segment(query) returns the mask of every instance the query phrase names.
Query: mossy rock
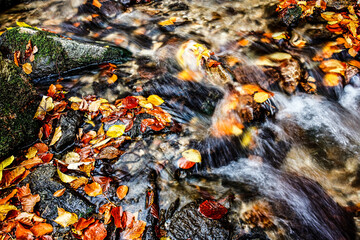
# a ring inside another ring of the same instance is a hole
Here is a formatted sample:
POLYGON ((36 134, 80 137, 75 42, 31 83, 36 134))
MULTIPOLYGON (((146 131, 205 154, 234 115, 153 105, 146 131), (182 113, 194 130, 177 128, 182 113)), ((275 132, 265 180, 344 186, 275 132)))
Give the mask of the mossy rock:
POLYGON ((67 71, 92 65, 107 62, 112 62, 121 63, 129 60, 131 56, 131 53, 125 49, 119 47, 115 47, 94 43, 82 42, 73 40, 48 32, 39 30, 34 28, 22 27, 17 27, 8 30, 0 36, 0 52, 7 58, 13 60, 15 51, 20 51, 21 55, 20 59, 24 62, 30 62, 29 58, 24 60, 25 51, 27 43, 31 41, 32 45, 37 47, 38 51, 35 55, 35 60, 31 62, 32 68, 32 73, 29 75, 32 79, 45 77, 53 75, 58 75, 67 71))
POLYGON ((20 73, 19 68, 11 61, 3 58, 0 53, 0 158, 5 157, 19 146, 28 143, 35 138, 39 129, 39 122, 33 119, 35 113, 40 100, 40 98, 26 77, 20 73))

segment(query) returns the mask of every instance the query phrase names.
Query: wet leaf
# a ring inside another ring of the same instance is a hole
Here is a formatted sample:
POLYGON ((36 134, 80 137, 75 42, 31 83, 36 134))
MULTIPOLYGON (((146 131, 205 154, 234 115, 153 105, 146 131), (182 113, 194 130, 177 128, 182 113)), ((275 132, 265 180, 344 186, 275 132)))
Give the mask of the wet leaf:
POLYGON ((6 204, 2 204, 4 205, 0 205, 0 221, 4 221, 8 212, 12 210, 17 210, 17 209, 14 205, 6 204))
POLYGON ((77 189, 81 186, 86 184, 88 183, 88 179, 84 177, 80 177, 80 178, 74 180, 70 182, 70 186, 74 189, 76 190, 77 189))
POLYGON ((8 186, 10 185, 23 174, 24 174, 24 173, 26 169, 23 167, 20 166, 18 167, 13 170, 9 172, 4 176, 5 180, 5 185, 8 186))
POLYGON ((3 170, 8 166, 14 161, 14 156, 10 156, 10 157, 6 159, 0 163, 0 181, 1 183, 3 172, 3 170))
POLYGON ((57 169, 58 175, 61 181, 67 183, 69 183, 79 178, 72 176, 62 173, 59 169, 57 169))
POLYGON ((100 223, 99 220, 95 220, 97 221, 89 227, 84 231, 84 235, 83 240, 102 240, 106 238, 107 234, 107 232, 103 223, 100 223))
POLYGON ((73 227, 74 227, 76 231, 81 231, 86 228, 91 224, 95 222, 95 219, 92 217, 88 219, 82 218, 80 218, 78 222, 73 225, 73 227))
POLYGON ((68 100, 71 102, 77 103, 81 103, 82 101, 82 99, 78 97, 70 97, 68 100))
POLYGON ((124 229, 127 226, 125 225, 124 225, 122 221, 123 209, 121 206, 116 207, 112 208, 110 212, 114 219, 114 223, 117 229, 118 228, 124 229))
POLYGON ((12 198, 16 195, 18 190, 17 189, 13 189, 13 190, 10 194, 5 197, 1 199, 0 200, 0 205, 4 205, 5 204, 12 198))
POLYGON ((23 197, 27 196, 31 194, 31 191, 29 187, 29 184, 27 184, 19 188, 17 188, 18 190, 17 196, 20 200, 23 197))
POLYGON ((168 20, 167 20, 159 22, 159 25, 164 26, 173 25, 176 21, 176 17, 172 17, 168 20))
POLYGON ((102 149, 98 156, 99 159, 112 159, 116 158, 121 155, 122 152, 116 148, 112 146, 108 146, 110 147, 106 147, 102 149))
POLYGON ((334 73, 329 73, 325 74, 323 81, 324 85, 324 86, 331 87, 338 86, 341 80, 341 75, 334 73))
POLYGON ((31 194, 20 198, 20 200, 22 207, 23 211, 32 213, 34 208, 35 204, 40 201, 40 196, 41 195, 37 194, 34 195, 31 194))
POLYGON ((111 209, 115 206, 111 203, 109 203, 102 205, 99 209, 99 213, 104 215, 104 222, 105 224, 109 224, 111 221, 111 209))
POLYGON ((21 52, 19 51, 15 51, 14 56, 14 63, 17 64, 15 65, 19 67, 20 56, 21 52))
POLYGON ((132 228, 128 228, 122 233, 122 237, 127 240, 130 240, 135 239, 141 237, 144 231, 146 226, 146 222, 139 220, 134 222, 132 228))
POLYGON ((266 101, 269 97, 269 94, 265 92, 258 92, 254 94, 254 101, 258 103, 262 103, 266 101))
POLYGON ((147 101, 155 106, 158 106, 162 104, 163 102, 164 104, 164 100, 160 97, 157 95, 150 95, 147 99, 147 101))
POLYGON ((101 8, 102 4, 97 0, 93 0, 92 4, 96 7, 99 8, 101 8))
POLYGON ((18 223, 17 222, 17 226, 15 234, 17 240, 32 240, 33 238, 33 234, 30 230, 23 227, 22 224, 18 223))
POLYGON ((118 198, 121 200, 127 195, 128 190, 128 186, 124 185, 122 185, 118 187, 116 193, 118 198))
POLYGON ((53 99, 52 98, 47 96, 43 96, 41 101, 34 116, 34 118, 36 118, 40 120, 42 120, 44 119, 47 112, 51 111, 54 107, 53 99))
POLYGON ((200 163, 201 161, 201 155, 199 151, 195 149, 191 149, 187 150, 183 152, 182 151, 182 156, 188 161, 196 163, 200 163))
POLYGON ((114 125, 110 127, 106 133, 107 136, 112 138, 116 138, 122 136, 125 130, 126 126, 124 125, 114 125))
POLYGON ((282 52, 275 52, 277 53, 273 53, 269 55, 268 54, 268 58, 272 60, 273 61, 282 61, 289 60, 293 57, 290 54, 282 52))
POLYGON ((177 163, 179 168, 184 169, 188 169, 193 167, 196 163, 191 161, 189 161, 185 158, 183 157, 179 159, 177 163))
POLYGON ((37 148, 38 152, 38 154, 44 153, 48 151, 48 146, 46 144, 42 143, 37 143, 33 146, 37 148))
POLYGON ((64 189, 61 189, 57 191, 52 195, 55 197, 59 197, 63 195, 65 193, 66 189, 67 188, 62 188, 64 189))
POLYGON ((101 187, 103 192, 106 192, 110 186, 110 182, 114 181, 111 179, 113 178, 102 176, 94 176, 93 179, 95 182, 99 183, 101 187))
POLYGON ((36 155, 38 151, 39 150, 35 147, 30 147, 28 150, 27 154, 25 156, 27 159, 34 158, 36 155))
POLYGON ((111 74, 113 75, 107 80, 108 84, 112 84, 116 82, 118 78, 119 77, 115 74, 111 74))
POLYGON ((37 223, 29 230, 36 236, 34 237, 39 237, 53 232, 53 228, 51 224, 45 223, 37 223))
POLYGON ((80 162, 80 155, 78 153, 74 152, 68 152, 65 157, 65 163, 67 164, 76 163, 80 162))
POLYGON ((207 200, 200 204, 198 211, 206 217, 212 219, 220 219, 226 214, 228 210, 224 206, 217 202, 209 200, 207 200))
POLYGON ((66 211, 62 208, 58 208, 58 216, 54 221, 63 227, 66 227, 71 225, 77 222, 78 220, 78 216, 74 213, 68 212, 66 211))
POLYGON ((33 27, 24 22, 20 22, 16 21, 16 24, 20 27, 33 27))
POLYGON ((32 65, 30 63, 26 63, 22 65, 22 68, 25 73, 28 74, 32 73, 32 65))
POLYGON ((60 126, 56 128, 52 139, 49 146, 51 146, 55 144, 60 138, 62 135, 61 126, 60 126))
POLYGON ((87 194, 88 195, 93 197, 103 194, 102 189, 99 183, 95 182, 93 182, 93 183, 85 185, 84 190, 87 194))
POLYGON ((338 60, 334 59, 329 59, 331 60, 326 60, 322 62, 321 63, 319 66, 325 73, 338 73, 344 75, 346 66, 346 64, 338 60))

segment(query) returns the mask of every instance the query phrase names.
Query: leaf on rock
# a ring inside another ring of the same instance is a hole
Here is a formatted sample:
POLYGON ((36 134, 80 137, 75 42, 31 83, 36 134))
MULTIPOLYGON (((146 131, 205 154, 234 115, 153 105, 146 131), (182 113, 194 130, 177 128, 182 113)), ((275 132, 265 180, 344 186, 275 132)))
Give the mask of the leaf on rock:
POLYGON ((26 169, 24 167, 20 166, 9 172, 4 176, 5 182, 5 186, 9 186, 19 178, 23 175, 26 169))
POLYGON ((150 95, 147 99, 147 101, 155 106, 158 106, 162 104, 163 102, 164 104, 164 100, 160 97, 157 95, 150 95))
POLYGON ((8 212, 12 210, 17 210, 17 209, 14 205, 6 204, 2 204, 4 205, 0 205, 0 221, 4 221, 8 212))
POLYGON ((56 128, 52 139, 50 145, 50 146, 55 144, 60 138, 62 135, 61 126, 60 126, 56 128))
POLYGON ((102 189, 99 183, 95 182, 93 182, 93 183, 85 185, 84 190, 88 195, 93 197, 103 194, 102 189))
POLYGON ((63 227, 66 227, 71 225, 77 222, 78 220, 78 216, 74 213, 68 212, 66 211, 62 208, 58 208, 58 216, 54 221, 63 227))
POLYGON ((79 154, 75 152, 68 152, 65 156, 65 163, 67 164, 76 163, 80 162, 80 158, 81 159, 79 154))
POLYGON ((37 223, 29 230, 36 236, 34 237, 39 237, 53 232, 53 228, 51 224, 45 223, 37 223))
POLYGON ((136 239, 142 236, 142 235, 144 231, 146 226, 146 222, 139 220, 134 222, 132 227, 131 228, 127 228, 122 234, 122 237, 127 240, 131 240, 136 239))
POLYGON ((324 85, 328 87, 334 87, 339 85, 341 81, 341 75, 336 73, 329 73, 325 74, 323 81, 324 85))
POLYGON ((183 157, 179 159, 177 163, 179 168, 184 169, 189 169, 193 167, 196 163, 191 161, 189 161, 185 158, 183 157))
POLYGON ((126 126, 124 125, 115 125, 111 126, 108 130, 106 134, 108 137, 115 138, 122 136, 125 130, 126 126))
POLYGON ((96 222, 86 229, 84 233, 83 240, 102 240, 106 238, 107 234, 107 232, 103 223, 100 223, 99 220, 96 220, 96 222))
POLYGON ((59 197, 63 195, 65 193, 66 189, 67 188, 63 188, 63 189, 58 190, 52 195, 55 197, 59 197))
POLYGON ((95 222, 95 219, 92 217, 88 219, 82 218, 80 218, 78 222, 73 225, 75 226, 73 226, 76 231, 81 231, 86 228, 91 224, 95 222))
POLYGON ((121 155, 122 152, 116 148, 112 146, 108 146, 108 147, 103 148, 99 154, 98 157, 100 159, 112 159, 116 158, 121 155))
POLYGON ((254 94, 254 98, 255 102, 259 103, 263 103, 264 102, 269 98, 269 94, 265 92, 258 92, 254 94))
POLYGON ((217 202, 209 200, 207 200, 200 204, 198 211, 206 217, 212 219, 220 219, 226 214, 228 210, 224 206, 217 202))
POLYGON ((26 63, 22 65, 22 68, 25 73, 28 74, 32 73, 32 65, 30 63, 26 63))
POLYGON ((14 160, 14 156, 10 156, 10 157, 6 159, 0 163, 0 183, 2 179, 2 174, 4 169, 11 164, 14 160))
POLYGON ((88 183, 88 179, 84 177, 80 177, 80 178, 73 180, 70 184, 71 187, 76 190, 77 189, 81 186, 86 184, 88 183))
POLYGON ((38 120, 42 120, 44 119, 47 112, 51 111, 54 107, 53 99, 52 98, 47 96, 43 96, 41 101, 34 116, 34 118, 37 118, 38 120))
POLYGON ((122 185, 118 187, 116 193, 119 199, 122 200, 127 194, 128 190, 128 186, 124 185, 122 185))
POLYGON ((20 199, 20 200, 22 207, 23 211, 32 213, 34 208, 35 204, 40 201, 40 197, 39 194, 35 194, 35 195, 30 194, 30 195, 25 196, 20 199))
POLYGON ((26 168, 27 169, 31 169, 33 167, 43 163, 42 159, 38 157, 34 157, 34 158, 29 159, 22 162, 20 166, 22 166, 26 168))
POLYGON ((59 169, 58 170, 57 168, 58 175, 62 182, 69 183, 79 178, 72 176, 62 173, 59 169))
POLYGON ((28 150, 27 154, 24 156, 28 159, 35 157, 38 151, 39 150, 35 147, 30 147, 28 150))
POLYGON ((23 227, 22 224, 18 223, 17 222, 17 226, 15 234, 17 240, 32 240, 33 238, 33 234, 30 230, 23 227))
POLYGON ((191 149, 184 151, 182 154, 183 157, 188 161, 196 163, 200 163, 201 161, 201 155, 199 151, 195 149, 191 149))

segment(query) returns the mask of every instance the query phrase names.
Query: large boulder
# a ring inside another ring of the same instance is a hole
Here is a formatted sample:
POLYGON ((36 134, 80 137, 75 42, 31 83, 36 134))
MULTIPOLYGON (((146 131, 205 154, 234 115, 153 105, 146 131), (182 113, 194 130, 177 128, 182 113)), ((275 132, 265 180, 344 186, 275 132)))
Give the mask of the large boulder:
POLYGON ((21 52, 20 60, 29 62, 28 58, 24 60, 25 49, 30 39, 32 45, 37 47, 38 51, 35 55, 35 60, 31 62, 32 68, 32 72, 29 76, 34 79, 55 75, 74 69, 110 61, 118 63, 124 62, 130 59, 131 53, 123 48, 117 47, 113 47, 101 44, 77 41, 34 28, 26 27, 16 27, 8 30, 0 36, 0 52, 6 57, 10 59, 14 59, 14 54, 17 50, 21 52))
POLYGON ((23 145, 33 140, 36 136, 39 129, 39 123, 35 120, 33 118, 40 100, 40 98, 30 83, 27 77, 20 72, 19 69, 12 61, 4 59, 0 53, 0 158, 5 157, 18 146, 23 145))

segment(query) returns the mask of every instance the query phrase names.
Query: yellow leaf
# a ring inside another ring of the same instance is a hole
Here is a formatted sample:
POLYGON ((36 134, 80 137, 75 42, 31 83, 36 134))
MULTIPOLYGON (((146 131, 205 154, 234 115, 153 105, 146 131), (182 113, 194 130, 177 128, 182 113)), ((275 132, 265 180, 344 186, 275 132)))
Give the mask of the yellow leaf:
POLYGON ((16 24, 20 27, 32 27, 24 22, 18 22, 17 20, 16 24))
POLYGON ((65 159, 65 163, 68 164, 80 162, 80 155, 78 153, 74 152, 70 152, 66 154, 65 159))
POLYGON ((276 32, 278 33, 273 33, 272 36, 272 38, 278 40, 282 39, 286 39, 287 37, 285 32, 276 32))
POLYGON ((163 237, 159 240, 172 240, 168 237, 163 237))
POLYGON ((56 128, 54 134, 54 135, 49 146, 53 145, 59 140, 62 135, 61 126, 60 126, 56 128))
POLYGON ((164 100, 160 97, 157 95, 150 95, 147 99, 147 101, 155 106, 158 106, 162 104, 163 102, 164 104, 164 100))
POLYGON ((194 149, 190 149, 185 151, 182 153, 182 155, 187 161, 199 163, 201 162, 201 155, 199 151, 194 149))
POLYGON ((60 179, 61 179, 62 182, 69 183, 79 178, 72 176, 62 173, 58 168, 57 170, 58 174, 60 179))
POLYGON ((25 73, 28 74, 32 73, 32 65, 30 63, 26 63, 22 65, 22 68, 25 73))
POLYGON ((5 220, 3 219, 5 219, 8 212, 12 210, 17 210, 17 208, 13 205, 7 204, 3 204, 5 205, 0 205, 0 220, 1 222, 5 220))
POLYGON ((43 120, 47 112, 51 111, 54 107, 53 99, 52 98, 47 96, 43 96, 41 101, 34 116, 34 118, 36 118, 40 120, 43 120))
POLYGON ((335 73, 328 73, 326 74, 325 75, 323 81, 324 85, 328 87, 333 87, 339 85, 341 78, 341 77, 339 74, 335 73))
POLYGON ((258 92, 254 94, 254 100, 258 103, 262 103, 266 101, 269 97, 269 94, 265 92, 258 92))
POLYGON ((173 17, 171 18, 168 20, 166 20, 158 23, 162 26, 164 26, 173 25, 176 21, 176 19, 177 18, 173 17))
POLYGON ((100 184, 96 182, 93 182, 93 183, 85 185, 84 190, 87 194, 88 195, 94 197, 102 194, 102 189, 100 184))
POLYGON ((82 102, 82 99, 78 97, 70 97, 68 100, 71 102, 79 103, 82 102))
POLYGON ((28 149, 28 153, 24 156, 28 159, 30 159, 35 157, 38 150, 36 147, 31 147, 28 149))
POLYGON ((2 179, 2 173, 3 169, 4 169, 11 164, 14 160, 14 156, 10 156, 10 157, 6 159, 0 163, 0 183, 2 179))
POLYGON ((54 221, 63 227, 66 227, 71 225, 77 222, 78 220, 78 216, 74 213, 68 212, 66 211, 62 208, 58 208, 58 216, 54 221))
POLYGON ((124 125, 115 125, 111 126, 108 130, 106 134, 109 137, 114 138, 122 136, 125 130, 126 126, 124 125))
POLYGON ((114 74, 106 81, 110 84, 112 84, 116 82, 118 78, 116 74, 114 74))
POLYGON ((269 55, 268 54, 269 59, 273 60, 274 61, 280 61, 289 60, 293 57, 290 54, 282 52, 277 52, 273 53, 269 55))

